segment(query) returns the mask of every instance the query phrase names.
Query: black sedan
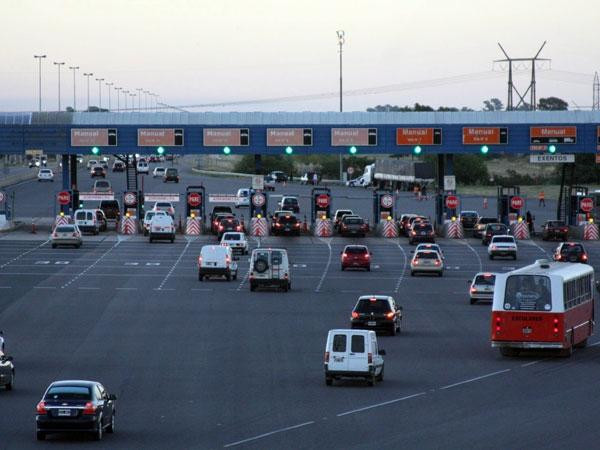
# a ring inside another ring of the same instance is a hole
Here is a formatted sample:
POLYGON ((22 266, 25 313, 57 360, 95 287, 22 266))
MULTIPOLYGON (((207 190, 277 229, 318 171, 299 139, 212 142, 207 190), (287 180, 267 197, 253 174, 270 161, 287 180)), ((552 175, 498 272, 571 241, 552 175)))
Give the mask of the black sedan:
POLYGON ((36 408, 36 428, 38 440, 44 440, 48 434, 55 433, 85 432, 91 434, 95 440, 101 440, 104 432, 115 433, 115 406, 116 396, 108 393, 102 384, 94 381, 77 380, 55 381, 48 387, 36 408))

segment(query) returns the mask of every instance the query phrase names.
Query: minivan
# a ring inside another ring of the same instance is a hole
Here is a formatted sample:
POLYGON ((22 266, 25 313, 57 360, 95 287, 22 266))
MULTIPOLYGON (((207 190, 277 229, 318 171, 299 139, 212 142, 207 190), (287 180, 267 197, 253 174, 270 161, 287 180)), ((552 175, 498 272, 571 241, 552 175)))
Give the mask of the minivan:
POLYGON ((237 264, 234 260, 231 247, 219 245, 206 245, 202 247, 198 261, 198 280, 202 282, 205 277, 218 276, 224 276, 229 281, 237 279, 237 273, 238 271, 237 264))
POLYGON ((74 217, 74 221, 76 226, 83 232, 90 232, 95 235, 99 234, 100 228, 100 224, 97 219, 96 214, 96 210, 92 209, 80 209, 75 212, 74 217))
POLYGON ((329 330, 324 357, 325 380, 326 386, 331 386, 334 380, 339 380, 343 378, 364 378, 369 386, 373 386, 376 381, 383 381, 384 373, 384 360, 385 350, 379 349, 375 331, 369 330, 339 329, 329 330))
POLYGON ((250 265, 249 282, 251 291, 255 291, 259 286, 265 286, 281 288, 286 292, 291 289, 291 276, 288 255, 286 249, 274 248, 257 248, 252 251, 251 259, 249 259, 250 265))
POLYGON ((238 208, 240 207, 249 206, 250 194, 250 189, 246 188, 242 188, 237 191, 235 203, 235 207, 238 208))

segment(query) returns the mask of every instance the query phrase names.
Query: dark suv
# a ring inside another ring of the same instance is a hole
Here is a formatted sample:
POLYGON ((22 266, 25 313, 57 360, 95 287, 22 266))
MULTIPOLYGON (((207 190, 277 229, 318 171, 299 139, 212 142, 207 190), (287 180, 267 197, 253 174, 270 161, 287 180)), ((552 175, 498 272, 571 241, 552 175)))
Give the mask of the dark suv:
POLYGON ((494 223, 498 223, 498 218, 492 217, 479 217, 475 226, 473 230, 474 237, 481 237, 483 234, 487 225, 487 224, 494 223))
POLYGON ((402 307, 397 306, 393 298, 389 296, 374 295, 372 296, 361 296, 355 306, 351 314, 351 328, 363 328, 388 331, 390 335, 396 335, 396 333, 401 331, 402 313, 402 307))
POLYGON ((339 226, 339 232, 341 236, 357 236, 364 237, 368 231, 368 226, 360 216, 352 216, 346 215, 342 220, 339 226))
POLYGON ((461 211, 460 214, 460 221, 464 229, 473 229, 475 226, 479 218, 478 213, 475 211, 461 211))
POLYGON ((243 230, 241 225, 238 219, 230 216, 227 216, 220 219, 217 229, 217 236, 219 241, 220 241, 224 233, 229 232, 242 232, 243 230))
POLYGON ((116 221, 120 220, 120 206, 118 200, 101 200, 99 207, 104 213, 107 220, 116 221))
POLYGON ((175 181, 173 182, 178 183, 179 183, 178 169, 174 168, 167 168, 163 177, 163 182, 175 181))
POLYGON ((279 214, 275 216, 274 215, 271 230, 274 235, 300 235, 300 223, 297 218, 297 217, 292 214, 279 214))
POLYGON ((428 242, 435 243, 435 233, 433 227, 430 223, 424 222, 414 222, 409 233, 409 243, 412 245, 418 242, 428 242))
POLYGON ((501 223, 490 223, 486 225, 486 226, 484 231, 482 235, 482 245, 489 245, 490 241, 491 241, 493 236, 500 235, 506 235, 510 234, 510 229, 505 225, 501 223))
POLYGON ((569 262, 589 264, 588 255, 583 245, 579 243, 569 242, 564 242, 557 247, 553 256, 553 259, 558 262, 569 262))

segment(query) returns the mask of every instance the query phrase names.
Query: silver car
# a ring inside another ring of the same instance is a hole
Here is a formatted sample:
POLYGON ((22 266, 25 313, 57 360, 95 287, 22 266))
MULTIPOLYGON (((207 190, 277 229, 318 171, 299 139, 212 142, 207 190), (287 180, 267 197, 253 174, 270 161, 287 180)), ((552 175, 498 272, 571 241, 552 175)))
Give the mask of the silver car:
POLYGON ((493 299, 495 280, 495 273, 481 272, 476 274, 472 281, 467 281, 470 285, 469 290, 470 304, 474 304, 480 300, 492 301, 493 299))
POLYGON ((60 245, 72 245, 76 247, 76 248, 80 248, 82 244, 82 236, 81 232, 77 226, 73 224, 69 224, 65 225, 61 225, 57 226, 51 235, 51 244, 53 249, 60 245))
POLYGON ((437 251, 429 250, 422 250, 415 253, 411 261, 411 277, 418 273, 432 273, 436 274, 440 277, 443 276, 444 264, 442 257, 437 251))

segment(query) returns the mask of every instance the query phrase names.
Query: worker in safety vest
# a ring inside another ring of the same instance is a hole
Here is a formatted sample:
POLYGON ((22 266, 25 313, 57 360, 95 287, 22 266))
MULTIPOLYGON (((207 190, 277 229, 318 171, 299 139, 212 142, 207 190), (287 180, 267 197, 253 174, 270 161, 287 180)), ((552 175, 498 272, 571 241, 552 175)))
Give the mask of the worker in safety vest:
POLYGON ((544 206, 545 208, 545 193, 544 191, 540 191, 538 194, 538 199, 539 201, 538 206, 544 206))

